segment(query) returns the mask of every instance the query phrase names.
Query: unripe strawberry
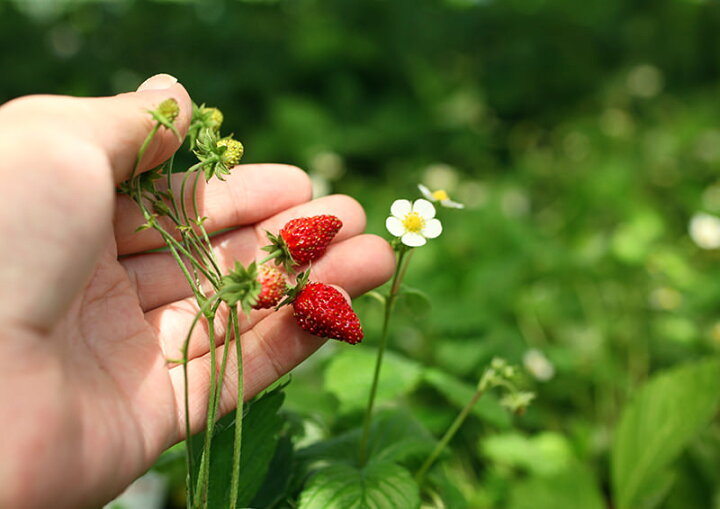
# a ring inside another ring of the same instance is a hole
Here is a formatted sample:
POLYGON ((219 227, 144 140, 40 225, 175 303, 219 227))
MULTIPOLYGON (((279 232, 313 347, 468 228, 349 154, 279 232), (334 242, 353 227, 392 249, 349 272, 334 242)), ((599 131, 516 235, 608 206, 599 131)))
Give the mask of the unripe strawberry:
POLYGON ((242 143, 229 137, 221 139, 216 143, 219 148, 223 146, 227 148, 222 155, 222 162, 228 167, 237 165, 242 157, 244 150, 242 143))
POLYGON ((342 227, 342 222, 337 217, 330 215, 320 215, 309 217, 297 218, 290 221, 281 229, 278 236, 268 233, 271 244, 264 249, 278 256, 276 263, 285 265, 287 269, 292 269, 293 265, 303 265, 318 259, 323 255, 331 241, 342 227))
POLYGON ((287 286, 284 274, 279 270, 273 267, 266 265, 261 265, 258 270, 258 280, 262 287, 261 291, 253 308, 256 309, 262 309, 275 307, 284 295, 287 286))
POLYGON ((313 282, 303 287, 297 294, 293 303, 294 315, 298 324, 305 330, 317 336, 336 339, 352 344, 357 344, 362 340, 364 335, 358 317, 344 297, 337 289, 323 283, 313 282))

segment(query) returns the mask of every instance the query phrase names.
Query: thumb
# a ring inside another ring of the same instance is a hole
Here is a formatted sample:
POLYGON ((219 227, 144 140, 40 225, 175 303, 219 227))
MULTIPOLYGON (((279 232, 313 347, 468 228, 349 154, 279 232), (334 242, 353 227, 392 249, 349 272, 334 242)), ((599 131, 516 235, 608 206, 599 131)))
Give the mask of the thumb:
MULTIPOLYGON (((159 74, 150 78, 140 85, 137 91, 104 98, 83 99, 93 111, 90 125, 95 124, 94 140, 108 155, 115 183, 122 182, 132 175, 138 152, 152 129, 157 123, 148 112, 157 108, 160 103, 171 98, 177 102, 180 111, 174 123, 183 139, 185 135, 192 117, 192 102, 185 88, 173 77, 167 74, 159 74)), ((161 126, 139 163, 138 173, 154 167, 166 160, 179 148, 182 142, 173 132, 161 126)))
MULTIPOLYGON (((91 145, 106 155, 111 168, 113 181, 118 184, 131 176, 139 150, 156 122, 149 113, 165 100, 171 98, 177 102, 180 112, 174 124, 183 138, 186 134, 192 114, 192 103, 186 90, 173 76, 160 74, 147 79, 136 91, 109 97, 87 98, 47 95, 26 96, 7 103, 0 108, 0 135, 4 126, 26 126, 23 132, 30 133, 35 137, 58 138, 91 145)), ((168 129, 161 127, 146 150, 138 168, 139 172, 155 167, 168 158, 179 148, 181 141, 168 129)), ((17 129, 12 130, 17 137, 17 129)))

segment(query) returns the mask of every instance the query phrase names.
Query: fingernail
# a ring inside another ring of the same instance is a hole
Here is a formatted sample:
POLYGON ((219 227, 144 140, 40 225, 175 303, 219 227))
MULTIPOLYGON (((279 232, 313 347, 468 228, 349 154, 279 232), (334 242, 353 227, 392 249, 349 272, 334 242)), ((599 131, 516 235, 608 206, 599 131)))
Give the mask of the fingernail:
POLYGON ((160 90, 164 90, 169 88, 178 82, 177 78, 174 77, 168 74, 158 74, 151 77, 146 80, 138 87, 137 91, 160 90))

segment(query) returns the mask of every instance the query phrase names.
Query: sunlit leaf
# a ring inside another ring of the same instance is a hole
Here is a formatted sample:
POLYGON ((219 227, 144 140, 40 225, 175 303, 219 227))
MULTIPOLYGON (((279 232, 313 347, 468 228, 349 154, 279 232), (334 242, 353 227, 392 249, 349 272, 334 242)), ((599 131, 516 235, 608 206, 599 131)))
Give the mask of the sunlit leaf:
POLYGON ((612 483, 617 506, 621 509, 651 507, 662 499, 659 495, 663 493, 670 487, 666 469, 695 436, 706 426, 717 411, 720 400, 720 360, 707 360, 679 367, 654 377, 638 393, 625 409, 616 433, 612 449, 612 483))

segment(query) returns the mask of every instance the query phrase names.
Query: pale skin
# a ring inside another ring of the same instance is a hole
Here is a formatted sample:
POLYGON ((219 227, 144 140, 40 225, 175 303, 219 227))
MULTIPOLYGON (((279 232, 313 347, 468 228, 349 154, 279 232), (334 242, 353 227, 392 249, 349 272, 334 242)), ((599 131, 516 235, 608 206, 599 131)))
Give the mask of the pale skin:
MULTIPOLYGON (((184 336, 197 309, 188 285, 169 254, 143 252, 163 245, 154 231, 133 232, 143 219, 129 198, 115 194, 116 185, 130 176, 137 151, 153 124, 147 112, 169 97, 175 98, 182 109, 176 125, 183 134, 187 128, 192 104, 186 90, 168 75, 157 75, 142 85, 140 91, 107 98, 33 96, 11 101, 0 108, 0 449, 0 507, 97 507, 110 500, 147 469, 167 447, 185 438, 182 368, 167 359, 177 359, 184 336)), ((338 195, 312 200, 309 178, 299 168, 282 165, 240 165, 225 182, 213 181, 200 188, 200 207, 209 231, 234 228, 213 238, 217 255, 226 271, 238 260, 245 263, 262 256, 265 229, 276 232, 289 218, 325 213, 337 215, 345 224, 323 258, 313 266, 313 279, 337 285, 353 297, 384 283, 392 274, 395 260, 390 246, 377 236, 363 234, 365 219, 362 207, 350 197, 338 195)), ((318 349, 325 341, 303 332, 295 324, 290 307, 276 312, 255 312, 241 323, 246 400, 256 394, 318 349)), ((206 329, 198 326, 191 340, 189 355, 191 426, 194 432, 203 428, 209 383, 210 350, 206 329)), ((147 170, 168 158, 180 145, 171 133, 162 129, 143 159, 140 170, 147 170)), ((231 352, 221 400, 221 414, 234 409, 236 364, 231 352)), ((217 354, 222 354, 224 313, 217 318, 217 354)))

